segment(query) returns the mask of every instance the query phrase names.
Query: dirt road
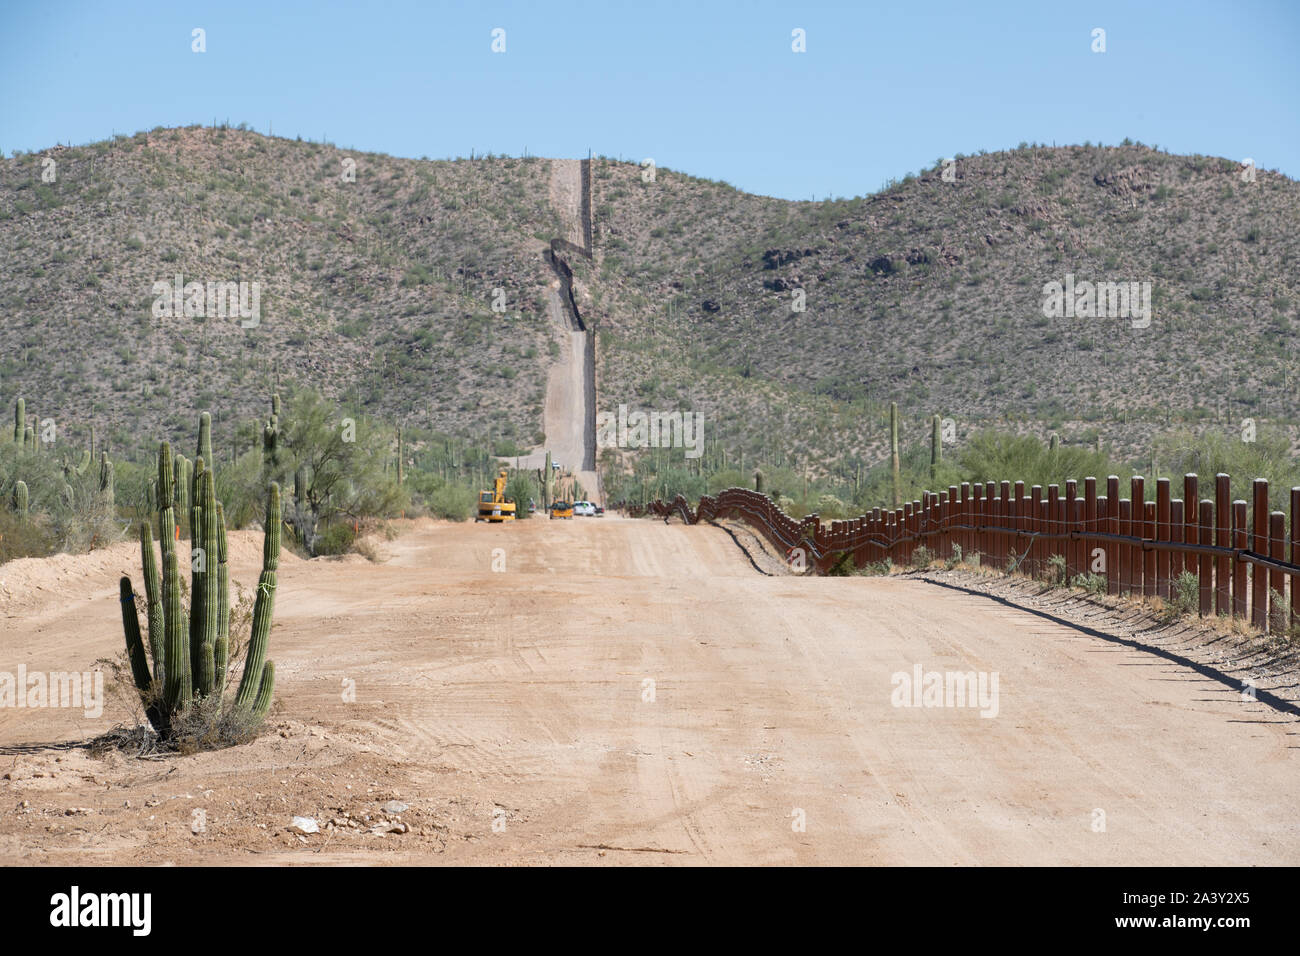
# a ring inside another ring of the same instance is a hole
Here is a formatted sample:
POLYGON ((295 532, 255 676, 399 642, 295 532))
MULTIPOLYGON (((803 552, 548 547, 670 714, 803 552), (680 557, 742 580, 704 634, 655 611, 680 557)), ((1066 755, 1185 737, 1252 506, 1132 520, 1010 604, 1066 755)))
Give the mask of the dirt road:
MULTIPOLYGON (((1300 739, 1295 720, 1177 665, 973 596, 897 578, 811 579, 760 576, 725 532, 610 517, 494 526, 417 522, 385 548, 386 562, 284 560, 271 649, 279 673, 271 733, 244 747, 157 762, 30 746, 90 738, 124 716, 112 703, 98 720, 69 709, 0 710, 0 860, 30 863, 257 863, 392 862, 500 864, 1296 864, 1300 855, 1294 800, 1300 739), (923 670, 998 673, 996 716, 982 717, 977 707, 895 707, 893 676, 923 670), (338 821, 328 832, 304 837, 285 831, 294 814, 338 821), (391 798, 410 805, 400 815, 378 809, 391 798)), ((122 568, 140 580, 134 548, 125 545, 94 555, 0 566, 0 671, 81 669, 121 648, 115 579, 122 568)), ((231 543, 236 581, 254 581, 260 536, 240 532, 231 543)))
MULTIPOLYGON (((588 334, 574 327, 563 306, 559 281, 555 280, 547 290, 547 311, 551 334, 561 350, 548 373, 543 419, 545 443, 530 454, 509 461, 517 467, 533 469, 543 467, 547 450, 565 471, 572 471, 588 499, 603 504, 594 462, 589 451, 595 439, 595 396, 591 393, 593 345, 588 334)), ((551 160, 550 202, 559 214, 565 230, 562 237, 580 247, 584 241, 581 219, 581 165, 579 160, 551 160)), ((538 255, 546 255, 547 245, 539 242, 538 255)))

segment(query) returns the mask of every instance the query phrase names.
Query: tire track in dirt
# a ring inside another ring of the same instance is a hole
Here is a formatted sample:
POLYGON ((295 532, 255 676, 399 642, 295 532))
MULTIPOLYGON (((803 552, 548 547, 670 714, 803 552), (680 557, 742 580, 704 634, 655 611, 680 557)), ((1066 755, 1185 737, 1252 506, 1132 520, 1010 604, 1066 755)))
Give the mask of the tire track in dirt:
MULTIPOLYGON (((763 577, 722 529, 611 517, 560 522, 528 520, 497 527, 407 522, 388 562, 284 561, 270 650, 282 677, 270 731, 244 747, 153 762, 97 758, 58 745, 104 732, 119 714, 90 720, 56 709, 9 711, 1 727, 0 846, 15 862, 216 863, 822 864, 1294 864, 1300 861, 1300 830, 1291 804, 1300 746, 1295 719, 1210 687, 1193 668, 974 596, 902 576, 837 578, 763 577), (998 715, 985 719, 970 707, 895 707, 891 675, 923 668, 1000 673, 998 715), (411 804, 416 830, 389 840, 337 837, 325 853, 282 833, 292 813, 369 812, 390 797, 411 804), (185 822, 196 805, 210 809, 211 833, 196 840, 185 822), (506 547, 508 573, 491 571, 491 548, 506 547), (63 816, 66 807, 92 807, 91 824, 63 816), (340 677, 355 680, 355 702, 340 700, 340 677), (1091 827, 1095 808, 1107 814, 1104 832, 1091 827)), ((121 641, 112 593, 118 562, 87 556, 60 567, 57 590, 28 566, 21 610, 6 618, 5 665, 77 666, 117 652, 121 641)))

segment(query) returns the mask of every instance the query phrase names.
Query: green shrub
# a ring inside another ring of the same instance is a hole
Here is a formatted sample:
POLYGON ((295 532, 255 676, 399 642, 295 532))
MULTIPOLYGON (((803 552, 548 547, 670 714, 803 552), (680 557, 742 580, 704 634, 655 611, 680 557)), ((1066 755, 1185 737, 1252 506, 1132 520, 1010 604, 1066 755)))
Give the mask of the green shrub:
POLYGON ((1199 600, 1200 584, 1199 575, 1190 572, 1184 571, 1173 580, 1171 588, 1171 594, 1166 610, 1166 617, 1170 619, 1197 612, 1199 608, 1199 600))
POLYGON ((334 555, 343 554, 351 551, 356 538, 356 534, 351 524, 341 521, 332 522, 318 537, 315 552, 320 555, 334 555))

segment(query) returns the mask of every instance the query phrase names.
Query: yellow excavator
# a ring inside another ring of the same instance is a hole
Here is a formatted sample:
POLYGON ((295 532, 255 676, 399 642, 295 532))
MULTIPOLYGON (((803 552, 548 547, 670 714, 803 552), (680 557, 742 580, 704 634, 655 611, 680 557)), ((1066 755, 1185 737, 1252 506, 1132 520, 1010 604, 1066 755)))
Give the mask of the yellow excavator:
POLYGON ((500 522, 516 520, 516 503, 506 499, 505 495, 508 478, 507 470, 501 469, 494 481, 493 491, 480 491, 476 521, 500 522))

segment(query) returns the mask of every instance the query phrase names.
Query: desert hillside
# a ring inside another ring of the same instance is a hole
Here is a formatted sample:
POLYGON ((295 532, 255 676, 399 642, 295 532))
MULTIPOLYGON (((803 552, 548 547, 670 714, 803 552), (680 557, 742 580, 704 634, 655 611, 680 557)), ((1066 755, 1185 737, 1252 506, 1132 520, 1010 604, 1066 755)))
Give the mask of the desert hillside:
MULTIPOLYGON (((818 463, 880 460, 884 453, 883 408, 898 400, 907 439, 920 439, 933 412, 954 418, 961 438, 982 425, 1060 434, 1065 443, 1106 443, 1136 455, 1156 430, 1176 425, 1235 427, 1243 416, 1289 424, 1298 383, 1292 331, 1300 304, 1300 186, 1279 174, 1259 169, 1252 182, 1235 160, 1167 154, 1143 145, 1083 145, 956 157, 875 194, 848 200, 793 202, 750 195, 712 181, 605 159, 592 161, 594 257, 575 257, 576 298, 596 336, 597 406, 700 410, 715 446, 732 456, 818 463), (1043 288, 1070 275, 1080 282, 1150 283, 1150 321, 1043 315, 1043 288)), ((0 394, 26 397, 68 428, 73 441, 93 423, 118 452, 141 448, 162 432, 188 429, 199 409, 212 409, 217 440, 261 414, 271 390, 301 383, 395 421, 531 448, 543 442, 546 373, 561 351, 546 320, 547 242, 571 231, 556 213, 549 159, 486 157, 453 161, 399 159, 226 128, 168 129, 0 160, 0 338, 0 394), (156 318, 154 283, 182 281, 260 282, 260 323, 249 329, 233 318, 156 318)))

